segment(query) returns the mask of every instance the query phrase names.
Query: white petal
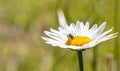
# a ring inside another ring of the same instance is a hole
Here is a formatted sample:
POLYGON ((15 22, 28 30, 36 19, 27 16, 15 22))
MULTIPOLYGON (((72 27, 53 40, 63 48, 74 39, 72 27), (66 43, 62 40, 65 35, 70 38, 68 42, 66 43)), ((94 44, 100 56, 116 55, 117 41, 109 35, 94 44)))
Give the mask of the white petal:
POLYGON ((75 50, 79 50, 84 49, 80 46, 73 46, 71 45, 67 47, 67 48, 75 50))
POLYGON ((94 32, 97 28, 98 26, 96 23, 95 26, 94 24, 90 30, 90 32, 94 32))
POLYGON ((85 28, 88 32, 89 26, 89 22, 86 22, 85 27, 85 28))
POLYGON ((75 36, 79 35, 78 34, 78 32, 77 28, 74 23, 71 23, 69 30, 70 28, 70 34, 74 35, 75 36))
POLYGON ((66 41, 67 40, 67 36, 64 34, 62 34, 62 33, 55 30, 51 28, 50 31, 57 35, 59 37, 63 40, 66 41))
MULTIPOLYGON (((51 44, 53 46, 65 46, 65 43, 62 43, 58 41, 48 38, 44 37, 41 38, 47 41, 46 42, 47 44, 51 44)), ((61 47, 64 48, 68 48, 66 47, 61 47)))
POLYGON ((76 25, 77 29, 80 29, 80 22, 78 21, 77 20, 76 25))
POLYGON ((98 40, 102 38, 104 36, 109 33, 114 29, 112 27, 111 29, 105 32, 98 36, 95 40, 97 40, 98 38, 98 40))
POLYGON ((59 41, 63 43, 65 42, 63 38, 62 40, 60 37, 53 35, 55 33, 47 32, 48 31, 45 32, 46 34, 47 35, 51 38, 55 40, 59 41))
POLYGON ((111 34, 103 37, 98 41, 105 41, 112 38, 116 37, 117 36, 115 35, 119 33, 113 33, 115 34, 111 34))
POLYGON ((85 27, 83 22, 80 22, 80 29, 83 31, 85 27))
POLYGON ((51 38, 56 39, 54 40, 58 40, 62 42, 66 40, 62 37, 59 37, 63 35, 53 33, 51 32, 45 31, 45 34, 51 38))
POLYGON ((105 22, 97 28, 92 34, 93 34, 92 37, 94 39, 102 33, 106 25, 106 22, 105 22))
POLYGON ((58 10, 57 15, 58 13, 58 19, 60 26, 64 27, 65 26, 67 25, 67 22, 65 18, 64 14, 62 10, 58 10))
POLYGON ((85 24, 83 32, 84 32, 83 36, 87 36, 91 38, 90 35, 91 37, 91 33, 89 31, 89 22, 85 22, 87 23, 85 24))
POLYGON ((83 36, 86 34, 85 30, 85 26, 83 22, 78 23, 80 24, 80 29, 79 27, 80 31, 80 35, 83 36))
POLYGON ((96 24, 94 25, 93 25, 91 29, 87 32, 89 32, 89 37, 92 38, 93 38, 93 37, 95 33, 94 33, 97 28, 98 25, 96 24))
POLYGON ((65 35, 67 35, 67 31, 63 28, 62 27, 58 27, 59 32, 65 35))
POLYGON ((102 33, 106 25, 106 23, 105 21, 102 25, 101 24, 99 28, 98 26, 98 28, 95 32, 98 34, 102 33))
POLYGON ((76 24, 76 29, 78 33, 76 34, 81 35, 82 32, 81 31, 80 23, 82 22, 77 21, 76 24))

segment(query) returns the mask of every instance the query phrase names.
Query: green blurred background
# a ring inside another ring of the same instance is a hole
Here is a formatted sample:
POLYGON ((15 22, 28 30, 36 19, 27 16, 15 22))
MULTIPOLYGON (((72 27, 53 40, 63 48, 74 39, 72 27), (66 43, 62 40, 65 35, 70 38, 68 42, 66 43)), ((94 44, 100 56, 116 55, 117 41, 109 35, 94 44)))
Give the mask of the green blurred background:
MULTIPOLYGON (((105 21, 107 22, 107 25, 105 30, 107 30, 114 26, 115 28, 113 32, 119 32, 119 27, 120 5, 119 7, 120 0, 0 0, 0 71, 79 71, 78 61, 76 52, 69 49, 62 49, 57 47, 53 47, 49 45, 45 44, 44 40, 41 39, 41 36, 45 36, 46 35, 42 32, 45 30, 49 30, 49 28, 53 28, 56 29, 59 25, 57 15, 57 10, 61 8, 64 12, 67 19, 68 23, 75 23, 77 20, 85 22, 89 21, 91 26, 95 23, 100 24, 105 21)), ((83 52, 84 59, 84 67, 85 71, 119 71, 120 59, 120 54, 119 56, 120 51, 119 42, 119 37, 115 38, 117 39, 112 39, 108 41, 102 43, 94 48, 89 49, 83 52)))

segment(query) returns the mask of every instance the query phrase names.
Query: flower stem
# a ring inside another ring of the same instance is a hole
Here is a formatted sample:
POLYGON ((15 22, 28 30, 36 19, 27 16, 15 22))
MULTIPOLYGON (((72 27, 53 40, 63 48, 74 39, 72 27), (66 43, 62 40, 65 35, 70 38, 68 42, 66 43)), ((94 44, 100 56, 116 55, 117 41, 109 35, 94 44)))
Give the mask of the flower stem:
POLYGON ((76 51, 78 52, 78 56, 79 64, 80 71, 84 71, 83 64, 83 60, 82 51, 76 51))

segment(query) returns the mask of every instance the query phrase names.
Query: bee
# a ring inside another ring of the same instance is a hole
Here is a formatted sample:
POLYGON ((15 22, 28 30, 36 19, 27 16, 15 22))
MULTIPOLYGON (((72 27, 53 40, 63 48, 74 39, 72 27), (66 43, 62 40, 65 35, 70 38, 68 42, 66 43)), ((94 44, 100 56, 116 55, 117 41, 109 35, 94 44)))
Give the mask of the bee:
POLYGON ((70 39, 73 39, 75 37, 71 34, 69 34, 66 36, 70 39))

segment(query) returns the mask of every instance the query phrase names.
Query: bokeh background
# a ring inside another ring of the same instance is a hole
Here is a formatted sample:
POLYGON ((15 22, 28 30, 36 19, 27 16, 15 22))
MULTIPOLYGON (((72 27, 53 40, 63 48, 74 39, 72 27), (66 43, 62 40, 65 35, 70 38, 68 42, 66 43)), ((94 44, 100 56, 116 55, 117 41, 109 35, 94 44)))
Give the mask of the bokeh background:
MULTIPOLYGON (((53 28, 56 29, 59 25, 57 15, 57 10, 61 8, 64 12, 68 23, 76 23, 77 20, 85 22, 89 21, 91 26, 95 23, 99 25, 105 21, 107 22, 106 30, 110 29, 111 27, 115 27, 113 32, 119 32, 119 24, 120 19, 119 18, 120 14, 119 8, 120 10, 120 0, 0 0, 0 71, 79 71, 78 60, 76 51, 72 51, 69 49, 62 49, 57 47, 53 47, 49 45, 45 44, 44 40, 41 39, 41 36, 45 36, 46 35, 42 32, 45 30, 49 30, 49 28, 53 28)), ((120 61, 120 54, 119 39, 119 35, 118 33, 118 37, 102 43, 94 48, 89 49, 83 52, 84 67, 85 71, 120 71, 119 69, 120 61)))

